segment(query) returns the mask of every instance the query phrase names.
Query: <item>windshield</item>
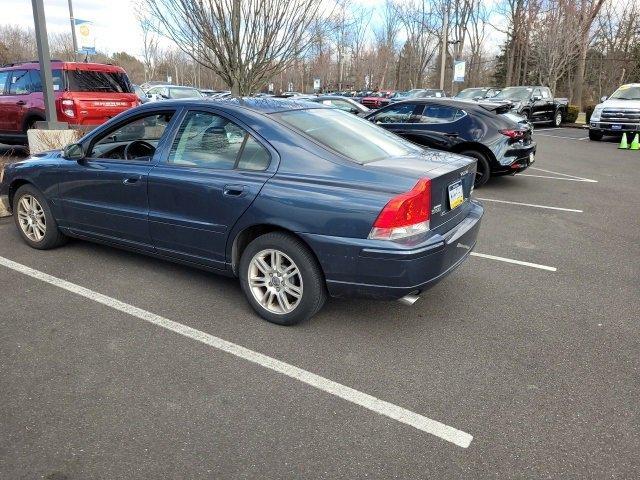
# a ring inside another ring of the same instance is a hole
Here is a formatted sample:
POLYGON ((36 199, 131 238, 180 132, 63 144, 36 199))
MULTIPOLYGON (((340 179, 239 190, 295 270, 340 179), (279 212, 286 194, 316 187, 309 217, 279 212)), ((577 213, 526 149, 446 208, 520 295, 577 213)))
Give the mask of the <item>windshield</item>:
POLYGON ((465 89, 460 92, 456 94, 456 98, 461 98, 465 99, 479 97, 484 97, 485 90, 480 88, 468 88, 470 89, 465 89))
POLYGON ((203 96, 200 91, 190 88, 170 88, 170 98, 174 99, 197 98, 203 96))
POLYGON ((76 92, 100 92, 123 93, 132 93, 133 89, 126 74, 121 72, 111 72, 84 70, 67 70, 67 91, 76 92))
POLYGON ((421 153, 421 149, 382 128, 349 113, 335 109, 309 109, 283 112, 273 115, 290 127, 307 135, 324 146, 358 163, 362 164, 390 157, 421 153))
POLYGON ((623 85, 611 95, 610 99, 631 100, 640 100, 640 85, 623 85))
POLYGON ((528 100, 533 90, 532 88, 518 87, 509 87, 504 89, 499 93, 491 98, 497 100, 510 100, 521 101, 528 100))

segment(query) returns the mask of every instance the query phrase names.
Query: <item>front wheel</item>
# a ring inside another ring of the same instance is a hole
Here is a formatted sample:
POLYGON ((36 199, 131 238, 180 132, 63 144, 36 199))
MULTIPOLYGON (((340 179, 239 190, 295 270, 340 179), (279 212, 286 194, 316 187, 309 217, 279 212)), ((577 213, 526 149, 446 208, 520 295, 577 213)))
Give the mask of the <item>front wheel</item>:
POLYGON ((33 248, 42 250, 55 248, 65 243, 66 237, 59 231, 58 226, 46 199, 42 193, 36 188, 29 183, 20 187, 15 194, 13 202, 14 220, 19 231, 24 241, 33 248))
POLYGON ((474 158, 477 160, 477 167, 476 174, 474 182, 474 187, 477 188, 482 186, 489 180, 490 176, 490 166, 489 161, 483 153, 476 150, 468 150, 460 152, 460 154, 474 158))
POLYGON ((603 137, 603 133, 599 131, 593 130, 589 130, 589 139, 592 141, 601 141, 603 137))
POLYGON ((293 325, 310 318, 320 310, 326 300, 327 293, 323 274, 314 256, 305 244, 294 236, 281 232, 273 232, 258 237, 247 246, 241 257, 239 274, 241 286, 246 297, 253 309, 263 318, 273 323, 284 325, 293 325))

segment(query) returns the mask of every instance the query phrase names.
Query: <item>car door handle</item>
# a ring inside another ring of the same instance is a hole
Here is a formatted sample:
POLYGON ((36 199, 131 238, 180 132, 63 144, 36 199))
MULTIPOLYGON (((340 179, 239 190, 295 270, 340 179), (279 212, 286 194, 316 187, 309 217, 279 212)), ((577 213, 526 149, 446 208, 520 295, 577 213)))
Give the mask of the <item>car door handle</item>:
POLYGON ((25 101, 21 100, 20 100, 16 102, 16 105, 21 106, 25 105, 26 103, 25 101))
POLYGON ((246 187, 243 185, 225 185, 223 190, 223 194, 226 196, 235 197, 240 197, 244 196, 247 192, 246 191, 246 187))
POLYGON ((141 176, 135 176, 133 177, 128 177, 123 180, 123 184, 128 185, 138 185, 140 180, 141 180, 141 176))

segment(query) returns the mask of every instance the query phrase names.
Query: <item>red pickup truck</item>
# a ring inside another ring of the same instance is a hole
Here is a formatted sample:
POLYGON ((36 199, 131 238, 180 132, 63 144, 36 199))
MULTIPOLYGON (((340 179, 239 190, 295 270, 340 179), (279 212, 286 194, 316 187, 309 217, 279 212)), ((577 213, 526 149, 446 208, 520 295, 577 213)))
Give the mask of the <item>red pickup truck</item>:
MULTIPOLYGON (((124 69, 118 66, 93 63, 51 61, 57 119, 71 125, 91 128, 102 123, 125 110, 140 104, 124 69)), ((15 144, 26 144, 26 132, 38 121, 45 120, 44 105, 39 63, 35 62, 25 62, 0 66, 0 143, 15 144)))

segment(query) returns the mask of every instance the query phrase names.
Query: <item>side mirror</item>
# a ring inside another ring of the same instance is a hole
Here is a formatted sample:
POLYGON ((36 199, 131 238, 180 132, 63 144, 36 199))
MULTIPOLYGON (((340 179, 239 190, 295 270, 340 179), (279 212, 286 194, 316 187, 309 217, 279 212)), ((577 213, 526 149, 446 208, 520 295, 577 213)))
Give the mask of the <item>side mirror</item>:
POLYGON ((66 146, 63 150, 63 157, 68 160, 79 161, 77 160, 82 160, 85 156, 84 150, 81 144, 77 143, 71 144, 66 146))
POLYGON ((147 98, 152 99, 154 95, 150 93, 147 93, 147 98))
POLYGON ((539 101, 543 98, 541 96, 537 95, 536 95, 532 97, 532 101, 537 102, 535 101, 539 101))
POLYGON ((605 102, 608 98, 607 96, 602 96, 600 100, 601 102, 605 102))

